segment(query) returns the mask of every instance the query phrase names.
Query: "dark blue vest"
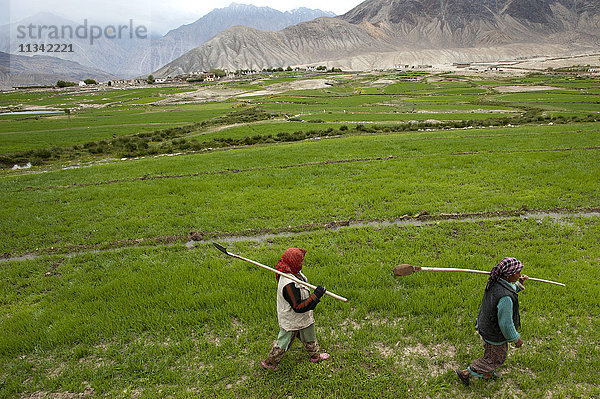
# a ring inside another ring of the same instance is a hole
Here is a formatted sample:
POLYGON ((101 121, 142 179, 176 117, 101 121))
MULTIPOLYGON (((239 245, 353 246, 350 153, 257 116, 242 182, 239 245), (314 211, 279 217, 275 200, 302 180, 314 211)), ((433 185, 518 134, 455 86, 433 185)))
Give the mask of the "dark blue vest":
POLYGON ((520 329, 520 319, 518 295, 512 287, 505 281, 497 280, 489 289, 485 291, 477 319, 477 328, 480 334, 485 340, 493 342, 502 342, 506 340, 500 328, 498 320, 498 303, 501 298, 505 296, 509 296, 513 303, 513 321, 516 329, 520 329))

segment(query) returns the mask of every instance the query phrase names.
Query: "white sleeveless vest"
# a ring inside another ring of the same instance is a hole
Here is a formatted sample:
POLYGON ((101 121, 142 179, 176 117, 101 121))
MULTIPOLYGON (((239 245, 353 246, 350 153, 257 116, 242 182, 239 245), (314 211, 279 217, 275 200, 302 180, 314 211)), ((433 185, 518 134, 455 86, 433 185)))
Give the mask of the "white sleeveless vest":
MULTIPOLYGON (((307 327, 314 323, 314 315, 312 310, 304 313, 296 313, 283 296, 283 288, 292 282, 300 291, 302 301, 306 300, 311 294, 310 290, 306 287, 300 284, 296 283, 284 276, 280 276, 278 284, 277 295, 277 310, 279 327, 287 331, 294 331, 306 328, 307 327)), ((307 278, 303 275, 302 275, 305 279, 307 278)))

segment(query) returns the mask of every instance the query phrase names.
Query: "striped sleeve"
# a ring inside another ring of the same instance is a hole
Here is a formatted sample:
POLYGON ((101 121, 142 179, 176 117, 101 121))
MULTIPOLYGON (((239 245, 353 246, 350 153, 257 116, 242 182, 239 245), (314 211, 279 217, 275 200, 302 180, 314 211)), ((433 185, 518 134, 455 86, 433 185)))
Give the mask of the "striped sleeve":
POLYGON ((291 283, 286 285, 283 289, 283 295, 284 299, 288 302, 294 311, 298 313, 304 313, 308 311, 313 310, 319 302, 319 300, 314 293, 309 296, 306 300, 302 301, 301 296, 300 290, 296 287, 294 283, 291 283))

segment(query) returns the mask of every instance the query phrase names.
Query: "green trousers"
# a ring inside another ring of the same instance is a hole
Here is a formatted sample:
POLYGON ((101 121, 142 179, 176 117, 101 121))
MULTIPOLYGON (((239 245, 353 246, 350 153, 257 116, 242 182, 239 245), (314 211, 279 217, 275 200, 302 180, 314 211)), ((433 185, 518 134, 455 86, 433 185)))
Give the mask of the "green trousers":
POLYGON ((280 328, 280 330, 277 339, 278 346, 283 350, 287 350, 289 346, 295 337, 299 337, 302 343, 306 344, 307 343, 316 341, 316 335, 314 323, 307 327, 297 331, 287 331, 280 328))
POLYGON ((288 331, 280 329, 277 340, 273 342, 273 345, 267 357, 264 361, 264 365, 276 368, 295 338, 299 338, 303 344, 305 349, 311 357, 316 357, 319 353, 319 346, 316 338, 316 334, 314 324, 313 324, 308 327, 301 330, 293 331, 288 331))

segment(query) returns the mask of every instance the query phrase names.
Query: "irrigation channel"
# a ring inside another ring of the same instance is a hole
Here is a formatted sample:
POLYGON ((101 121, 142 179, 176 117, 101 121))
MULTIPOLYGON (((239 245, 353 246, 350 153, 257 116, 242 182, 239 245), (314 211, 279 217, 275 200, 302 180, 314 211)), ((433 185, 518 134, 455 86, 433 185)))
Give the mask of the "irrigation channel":
POLYGON ((461 222, 461 223, 518 219, 530 219, 542 222, 546 220, 561 224, 570 224, 567 218, 593 218, 600 217, 600 209, 587 209, 576 211, 552 210, 524 211, 520 210, 457 214, 444 214, 432 215, 425 212, 415 216, 406 215, 400 218, 389 220, 350 220, 286 227, 275 229, 250 230, 232 233, 226 232, 193 232, 187 235, 156 237, 126 240, 101 244, 85 245, 78 245, 63 247, 52 247, 18 255, 8 253, 0 254, 0 263, 33 260, 50 255, 59 255, 65 258, 73 257, 83 254, 90 254, 108 252, 114 252, 124 248, 133 247, 147 247, 172 246, 184 243, 187 248, 191 250, 198 244, 214 242, 229 243, 244 241, 268 241, 274 238, 285 237, 291 237, 315 231, 339 231, 346 228, 381 228, 394 226, 399 228, 406 227, 417 227, 436 224, 444 221, 461 222))

